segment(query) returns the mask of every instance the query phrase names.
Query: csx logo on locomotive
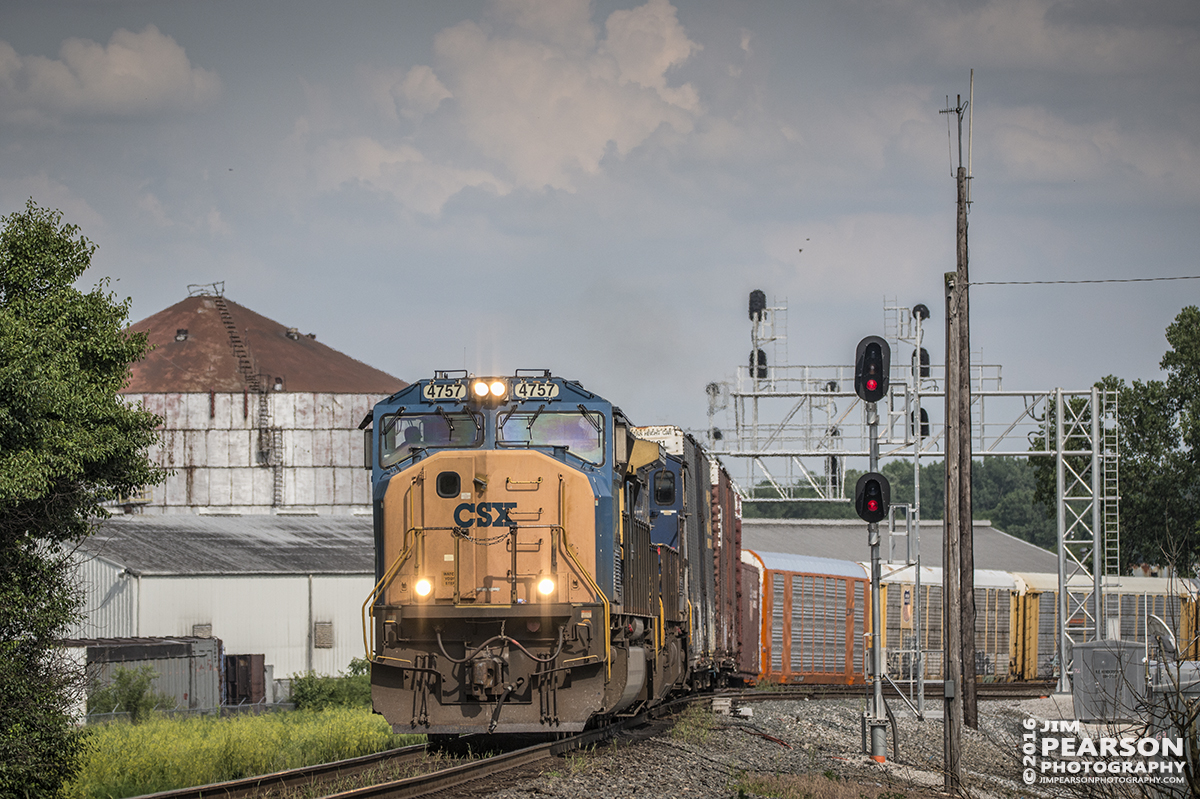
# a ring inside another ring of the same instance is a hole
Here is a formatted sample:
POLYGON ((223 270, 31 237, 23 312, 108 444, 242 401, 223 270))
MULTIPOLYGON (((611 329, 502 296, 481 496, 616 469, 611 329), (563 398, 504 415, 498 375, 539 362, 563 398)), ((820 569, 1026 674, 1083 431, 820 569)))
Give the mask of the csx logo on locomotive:
POLYGON ((473 503, 462 503, 455 508, 454 515, 455 524, 466 529, 473 526, 480 528, 494 526, 511 526, 516 523, 509 518, 509 512, 516 508, 517 503, 513 502, 484 502, 477 505, 473 503), (475 518, 470 518, 470 514, 475 514, 475 518), (493 519, 493 511, 496 515, 493 519))

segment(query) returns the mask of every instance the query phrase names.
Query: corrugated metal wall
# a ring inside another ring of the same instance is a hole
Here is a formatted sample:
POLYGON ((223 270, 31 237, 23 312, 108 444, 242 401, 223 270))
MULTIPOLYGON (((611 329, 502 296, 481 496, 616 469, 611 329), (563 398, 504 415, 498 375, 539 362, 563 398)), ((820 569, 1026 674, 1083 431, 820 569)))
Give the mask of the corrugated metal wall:
POLYGON ((153 488, 137 503, 148 513, 192 512, 201 508, 218 508, 249 512, 266 512, 280 504, 329 513, 370 506, 369 472, 363 469, 363 436, 357 425, 383 395, 278 392, 270 394, 269 443, 264 441, 259 425, 257 395, 238 393, 184 393, 125 395, 129 402, 143 402, 146 408, 164 418, 161 442, 150 449, 152 460, 174 471, 164 484, 153 488), (282 503, 276 503, 277 469, 281 475, 282 503), (262 462, 258 452, 268 446, 272 451, 269 462, 262 462))
POLYGON ((311 625, 310 620, 310 578, 305 575, 247 575, 243 576, 143 577, 140 628, 141 636, 191 636, 195 625, 211 625, 211 634, 223 640, 227 654, 263 654, 279 679, 312 670, 320 674, 334 674, 345 670, 352 658, 364 656, 360 607, 373 585, 373 575, 318 575, 311 577, 311 625), (318 647, 314 628, 318 623, 331 625, 323 628, 332 634, 331 645, 318 647))
POLYGON ((135 578, 125 573, 124 569, 98 557, 88 557, 77 551, 77 574, 83 597, 84 618, 71 630, 69 638, 130 637, 137 635, 135 623, 135 612, 137 587, 135 578))
MULTIPOLYGON (((157 673, 150 687, 153 691, 167 694, 175 699, 179 709, 206 710, 218 708, 221 703, 221 688, 220 641, 216 639, 190 640, 177 649, 184 650, 179 656, 126 658, 121 656, 119 646, 89 647, 88 675, 96 686, 111 684, 117 668, 136 669, 146 665, 157 673), (98 649, 107 650, 106 660, 92 661, 92 652, 98 649)), ((140 644, 134 648, 154 650, 156 646, 140 644)), ((114 712, 112 708, 97 708, 98 713, 114 712)), ((127 712, 128 708, 117 708, 117 712, 127 712)))

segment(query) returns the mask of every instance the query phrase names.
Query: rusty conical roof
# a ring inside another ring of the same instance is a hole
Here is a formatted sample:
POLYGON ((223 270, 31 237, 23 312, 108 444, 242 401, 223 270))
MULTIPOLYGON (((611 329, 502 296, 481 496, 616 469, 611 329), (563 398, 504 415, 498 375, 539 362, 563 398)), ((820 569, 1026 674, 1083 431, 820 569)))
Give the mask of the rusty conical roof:
POLYGON ((198 392, 239 392, 245 389, 255 390, 256 379, 267 390, 282 382, 282 390, 293 392, 391 394, 406 386, 405 382, 316 341, 315 336, 291 329, 221 296, 193 296, 132 325, 130 330, 147 333, 152 350, 144 360, 131 366, 131 378, 123 393, 198 392))

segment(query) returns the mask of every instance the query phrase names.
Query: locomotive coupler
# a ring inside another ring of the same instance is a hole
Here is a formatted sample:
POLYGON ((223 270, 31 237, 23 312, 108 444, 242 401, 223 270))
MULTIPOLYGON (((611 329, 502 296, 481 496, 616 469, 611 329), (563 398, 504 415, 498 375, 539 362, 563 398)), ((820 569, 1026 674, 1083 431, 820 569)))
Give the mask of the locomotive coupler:
POLYGON ((470 689, 473 696, 481 700, 496 696, 504 693, 504 673, 507 665, 501 657, 490 655, 482 655, 471 660, 469 666, 470 689))

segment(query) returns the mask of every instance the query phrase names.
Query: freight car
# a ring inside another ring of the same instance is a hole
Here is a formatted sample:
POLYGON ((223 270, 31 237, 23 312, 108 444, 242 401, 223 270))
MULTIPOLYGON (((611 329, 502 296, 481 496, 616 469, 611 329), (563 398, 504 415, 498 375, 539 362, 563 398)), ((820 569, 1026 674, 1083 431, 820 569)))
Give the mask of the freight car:
MULTIPOLYGON (((761 681, 787 684, 860 684, 866 681, 864 649, 870 645, 869 563, 746 550, 742 554, 748 597, 744 611, 757 619, 758 657, 745 656, 761 681)), ((976 672, 980 681, 1046 681, 1057 677, 1060 659, 1057 650, 1057 575, 979 569, 975 570, 976 636, 976 672)), ((917 594, 913 567, 893 563, 885 567, 880 596, 885 618, 882 641, 888 673, 895 681, 916 679, 917 649, 925 651, 923 677, 928 680, 943 680, 942 639, 942 574, 939 568, 922 567, 921 588, 917 594)), ((1124 576, 1117 584, 1106 588, 1106 637, 1144 642, 1149 613, 1165 619, 1190 658, 1198 654, 1195 587, 1188 581, 1124 576)), ((1076 580, 1070 583, 1071 603, 1085 602, 1091 589, 1090 581, 1076 580)))
POLYGON ((480 380, 463 372, 438 372, 379 403, 362 426, 370 426, 377 584, 364 605, 364 642, 370 655, 373 705, 398 730, 415 730, 436 737, 472 732, 531 734, 579 731, 599 719, 631 713, 678 690, 705 688, 735 678, 738 666, 737 567, 740 562, 736 501, 729 480, 691 437, 672 427, 637 431, 616 406, 575 382, 538 370, 480 380))

